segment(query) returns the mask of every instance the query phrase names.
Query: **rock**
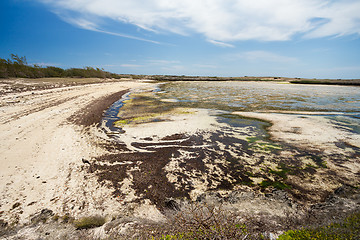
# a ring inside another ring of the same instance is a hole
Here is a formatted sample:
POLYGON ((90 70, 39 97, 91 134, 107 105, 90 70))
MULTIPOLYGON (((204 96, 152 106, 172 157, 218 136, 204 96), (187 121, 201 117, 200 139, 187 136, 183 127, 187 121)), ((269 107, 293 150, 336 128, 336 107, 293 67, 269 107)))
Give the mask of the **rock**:
POLYGON ((342 186, 338 188, 334 191, 333 195, 336 195, 342 197, 348 197, 353 195, 357 193, 356 188, 352 187, 354 186, 346 185, 342 185, 342 186))
POLYGON ((8 225, 9 224, 5 221, 1 219, 0 220, 0 228, 6 228, 8 225))
POLYGON ((18 202, 17 201, 14 205, 13 203, 12 209, 14 209, 20 206, 22 204, 18 202))
POLYGON ((196 202, 201 202, 214 204, 221 203, 225 200, 224 199, 221 195, 220 193, 214 192, 207 192, 202 194, 197 197, 196 202))
POLYGON ((166 201, 165 199, 165 207, 172 210, 178 211, 180 210, 180 206, 179 205, 175 200, 171 199, 167 199, 166 201))
POLYGON ((82 157, 82 162, 85 164, 89 164, 90 166, 90 162, 87 160, 83 158, 82 157))
POLYGON ((45 223, 47 220, 48 219, 54 215, 53 211, 48 209, 44 209, 38 214, 37 214, 31 218, 31 223, 37 223, 41 222, 45 223))

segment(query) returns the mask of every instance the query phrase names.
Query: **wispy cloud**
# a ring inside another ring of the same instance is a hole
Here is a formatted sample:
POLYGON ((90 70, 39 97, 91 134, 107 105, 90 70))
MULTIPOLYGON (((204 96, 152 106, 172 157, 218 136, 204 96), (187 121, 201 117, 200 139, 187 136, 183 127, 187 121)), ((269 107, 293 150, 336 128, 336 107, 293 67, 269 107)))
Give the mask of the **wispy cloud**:
POLYGON ((119 66, 126 68, 137 68, 142 67, 142 65, 130 64, 122 64, 119 66))
POLYGON ((41 62, 38 62, 34 63, 30 63, 30 65, 35 65, 43 67, 55 66, 59 66, 62 64, 53 63, 41 62))
POLYGON ((223 47, 235 47, 234 45, 218 41, 214 40, 209 40, 207 41, 215 45, 217 45, 223 47))
POLYGON ((106 64, 108 65, 104 65, 104 67, 115 67, 130 68, 138 68, 143 67, 143 65, 137 64, 106 64))
POLYGON ((146 61, 152 65, 170 65, 179 64, 180 62, 176 60, 165 60, 157 59, 154 59, 146 61))
POLYGON ((156 44, 162 44, 160 42, 148 39, 135 36, 127 34, 114 32, 103 30, 100 28, 98 24, 94 21, 88 20, 89 16, 86 16, 74 17, 69 13, 65 13, 61 11, 57 10, 58 11, 55 11, 60 18, 66 22, 67 22, 77 27, 84 29, 103 33, 120 37, 122 37, 136 40, 148 42, 156 44))
POLYGON ((201 68, 214 69, 218 68, 218 66, 210 64, 194 64, 193 66, 197 68, 201 68))
POLYGON ((298 60, 297 58, 280 55, 272 52, 266 51, 246 51, 248 52, 243 52, 230 55, 228 58, 233 59, 243 59, 247 61, 253 61, 260 62, 258 61, 267 62, 282 63, 297 62, 298 60))
POLYGON ((38 0, 52 6, 55 11, 68 11, 75 12, 79 17, 75 22, 71 19, 66 21, 72 22, 82 28, 119 36, 157 43, 154 41, 129 35, 100 30, 99 23, 108 19, 134 25, 152 33, 170 32, 185 35, 200 33, 210 42, 217 45, 231 47, 228 43, 243 40, 278 41, 290 40, 295 34, 301 34, 308 38, 314 38, 355 34, 360 35, 360 0, 256 0, 231 0, 227 1, 211 0, 196 1, 192 0, 120 0, 38 0))

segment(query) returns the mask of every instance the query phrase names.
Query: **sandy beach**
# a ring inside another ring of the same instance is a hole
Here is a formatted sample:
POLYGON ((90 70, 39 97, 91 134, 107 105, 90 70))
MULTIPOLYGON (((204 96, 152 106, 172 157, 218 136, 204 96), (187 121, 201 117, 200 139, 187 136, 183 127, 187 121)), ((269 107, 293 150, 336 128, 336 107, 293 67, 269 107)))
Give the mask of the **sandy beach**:
POLYGON ((57 88, 47 90, 29 91, 1 96, 0 119, 0 151, 1 155, 0 164, 1 173, 0 178, 1 185, 0 196, 0 217, 8 223, 24 223, 30 220, 30 216, 46 208, 61 214, 67 212, 75 216, 79 214, 112 212, 119 207, 115 201, 107 205, 106 200, 110 200, 110 190, 100 186, 94 178, 82 171, 84 165, 83 160, 98 156, 103 150, 95 145, 91 136, 83 133, 85 127, 91 128, 91 112, 86 112, 90 109, 94 110, 94 105, 98 104, 101 112, 94 112, 96 122, 100 120, 102 112, 121 96, 111 97, 132 88, 146 87, 150 84, 139 82, 116 82, 57 88), (106 100, 110 95, 110 102, 106 100), (73 120, 81 124, 75 124, 73 120))

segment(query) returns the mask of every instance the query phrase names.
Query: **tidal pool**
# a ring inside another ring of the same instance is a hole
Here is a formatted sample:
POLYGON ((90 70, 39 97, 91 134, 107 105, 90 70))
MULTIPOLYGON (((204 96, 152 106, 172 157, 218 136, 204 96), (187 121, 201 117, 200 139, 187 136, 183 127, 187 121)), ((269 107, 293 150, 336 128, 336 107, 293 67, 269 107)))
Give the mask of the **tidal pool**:
POLYGON ((167 97, 175 99, 180 102, 185 102, 194 105, 209 107, 219 108, 227 110, 246 111, 283 110, 306 111, 346 112, 356 112, 358 115, 360 111, 360 87, 338 86, 314 85, 301 85, 270 82, 173 82, 161 86, 162 94, 167 97))
POLYGON ((104 163, 98 165, 98 172, 103 179, 113 182, 116 194, 120 194, 125 183, 133 187, 137 197, 149 199, 159 206, 167 197, 183 197, 195 199, 203 193, 209 191, 231 191, 245 186, 256 190, 265 191, 270 188, 277 188, 287 191, 297 198, 306 201, 320 200, 340 184, 346 183, 354 186, 359 183, 358 175, 360 171, 360 100, 359 87, 312 85, 298 85, 270 82, 172 82, 158 85, 158 88, 140 92, 131 92, 109 109, 103 121, 117 144, 123 144, 117 153, 98 159, 103 162, 110 161, 109 170, 104 163), (115 172, 114 163, 119 165, 115 172))

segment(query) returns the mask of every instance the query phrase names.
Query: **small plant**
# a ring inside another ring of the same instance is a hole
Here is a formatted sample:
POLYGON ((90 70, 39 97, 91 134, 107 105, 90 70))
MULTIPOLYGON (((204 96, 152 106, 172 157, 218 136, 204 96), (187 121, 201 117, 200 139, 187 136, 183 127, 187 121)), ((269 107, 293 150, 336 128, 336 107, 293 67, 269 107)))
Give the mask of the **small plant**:
POLYGON ((192 203, 192 204, 184 206, 174 215, 169 218, 169 222, 164 225, 152 228, 148 232, 152 239, 168 240, 183 239, 239 239, 244 239, 248 234, 249 236, 248 230, 244 223, 239 220, 233 213, 222 208, 222 206, 209 205, 205 203, 192 203))
POLYGON ((76 228, 77 229, 86 229, 93 228, 101 226, 106 222, 104 217, 98 216, 93 216, 89 217, 84 217, 74 221, 74 225, 76 228))
POLYGON ((261 182, 260 185, 262 188, 266 188, 270 186, 274 186, 272 187, 282 190, 291 188, 291 187, 284 183, 283 182, 267 180, 265 180, 261 182))
POLYGON ((342 223, 334 223, 323 227, 313 228, 315 229, 309 228, 305 228, 298 230, 290 230, 279 236, 278 240, 290 240, 313 239, 360 239, 360 212, 358 212, 345 219, 342 223))

